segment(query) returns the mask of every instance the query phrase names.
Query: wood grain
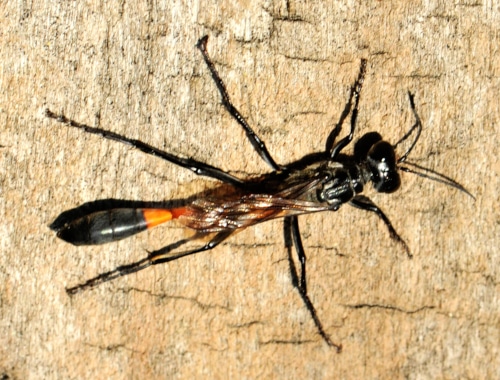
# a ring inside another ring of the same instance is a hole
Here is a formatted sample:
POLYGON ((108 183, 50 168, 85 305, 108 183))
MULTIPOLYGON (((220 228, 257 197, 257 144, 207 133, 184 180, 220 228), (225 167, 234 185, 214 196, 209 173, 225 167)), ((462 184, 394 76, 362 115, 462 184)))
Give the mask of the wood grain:
POLYGON ((500 11, 491 3, 365 2, 359 4, 318 1, 302 2, 191 1, 165 2, 6 2, 0 27, 0 215, 0 374, 12 379, 157 378, 496 378, 500 376, 500 243, 498 134, 500 79, 500 11), (78 249, 57 239, 48 226, 61 212, 97 199, 162 200, 186 197, 212 184, 189 172, 124 146, 70 129, 44 117, 45 107, 81 122, 140 139, 172 153, 192 157, 242 176, 268 171, 225 110, 195 44, 204 33, 209 35, 208 49, 226 83, 233 102, 267 144, 277 162, 286 163, 324 147, 325 139, 340 114, 362 57, 369 60, 361 101, 358 134, 376 130, 393 143, 413 124, 406 91, 412 91, 425 128, 412 160, 456 179, 476 196, 476 202, 456 190, 404 173, 402 190, 392 195, 368 194, 384 209, 415 255, 412 261, 388 237, 385 227, 373 216, 347 206, 335 213, 308 216, 300 219, 308 260, 309 292, 328 333, 345 348, 341 355, 324 345, 308 313, 290 281, 280 221, 271 222, 243 232, 215 250, 137 273, 70 298, 64 288, 136 259, 184 234, 175 224, 111 245, 78 249))

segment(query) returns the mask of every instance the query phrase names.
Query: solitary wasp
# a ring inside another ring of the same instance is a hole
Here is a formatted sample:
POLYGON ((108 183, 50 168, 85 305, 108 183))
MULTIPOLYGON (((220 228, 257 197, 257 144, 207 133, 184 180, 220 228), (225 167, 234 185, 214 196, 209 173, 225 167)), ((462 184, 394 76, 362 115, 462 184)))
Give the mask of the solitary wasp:
POLYGON ((366 69, 366 60, 362 59, 358 76, 350 90, 350 95, 338 122, 327 138, 325 151, 308 155, 297 161, 284 166, 275 162, 262 141, 231 102, 225 86, 207 52, 207 35, 198 41, 197 46, 202 55, 222 98, 222 104, 243 129, 256 152, 273 170, 267 174, 243 180, 216 167, 188 158, 182 158, 160 150, 138 140, 131 139, 109 131, 84 125, 47 110, 45 115, 71 127, 112 140, 127 144, 147 154, 153 155, 192 171, 196 174, 219 180, 226 189, 222 197, 218 191, 189 199, 176 207, 110 207, 69 217, 70 211, 63 213, 51 226, 60 238, 75 245, 87 245, 102 244, 119 240, 174 219, 194 231, 193 235, 150 253, 143 259, 99 275, 67 290, 70 295, 119 277, 145 269, 150 266, 178 259, 185 256, 213 249, 237 231, 252 225, 276 218, 284 218, 284 235, 289 257, 291 277, 313 319, 319 333, 326 343, 340 351, 342 346, 333 342, 325 331, 307 292, 306 273, 306 257, 300 235, 298 220, 299 215, 323 211, 335 211, 345 204, 375 213, 387 227, 391 238, 398 242, 411 259, 411 252, 404 240, 400 237, 383 211, 362 193, 365 186, 371 184, 378 192, 392 193, 400 187, 400 171, 408 172, 443 183, 472 196, 466 189, 454 180, 434 171, 406 161, 421 135, 422 124, 415 107, 414 96, 409 92, 410 106, 416 122, 401 139, 394 144, 384 141, 378 133, 367 133, 356 142, 352 156, 341 152, 353 139, 358 111, 358 106, 366 69), (395 147, 415 135, 406 152, 396 159, 395 147), (342 125, 350 113, 350 131, 347 136, 337 141, 342 125), (181 250, 183 245, 198 239, 206 241, 193 249, 181 250), (295 249, 300 265, 300 272, 296 267, 291 255, 292 245, 295 249))

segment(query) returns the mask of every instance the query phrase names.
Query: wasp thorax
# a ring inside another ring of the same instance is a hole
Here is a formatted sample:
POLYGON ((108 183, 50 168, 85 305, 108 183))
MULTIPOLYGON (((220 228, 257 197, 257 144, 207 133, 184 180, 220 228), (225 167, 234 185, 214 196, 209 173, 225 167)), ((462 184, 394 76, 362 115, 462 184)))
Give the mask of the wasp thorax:
POLYGON ((323 202, 327 202, 328 204, 333 206, 342 204, 348 202, 355 195, 352 187, 350 175, 346 169, 342 168, 341 169, 337 169, 333 172, 326 175, 322 188, 318 190, 318 199, 323 202))

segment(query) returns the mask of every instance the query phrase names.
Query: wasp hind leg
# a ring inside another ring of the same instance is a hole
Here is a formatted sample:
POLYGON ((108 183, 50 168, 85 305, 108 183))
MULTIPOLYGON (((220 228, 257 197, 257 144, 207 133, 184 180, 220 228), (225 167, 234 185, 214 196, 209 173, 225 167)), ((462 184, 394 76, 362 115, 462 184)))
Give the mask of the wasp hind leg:
POLYGON ((203 238, 207 234, 196 234, 190 238, 180 240, 174 243, 152 252, 146 257, 136 262, 118 267, 111 271, 103 273, 81 284, 65 289, 69 296, 88 289, 93 288, 101 284, 132 273, 138 272, 151 266, 175 260, 185 256, 213 249, 231 235, 232 231, 223 231, 218 233, 207 243, 201 247, 196 248, 189 250, 176 253, 172 251, 193 240, 203 238))
POLYGON ((66 117, 62 114, 58 115, 48 109, 45 112, 46 117, 54 119, 61 123, 65 124, 70 127, 82 130, 87 133, 98 135, 103 138, 116 141, 133 147, 147 154, 158 157, 184 168, 188 169, 198 175, 205 176, 217 179, 235 186, 242 186, 244 182, 240 179, 227 173, 220 169, 190 158, 184 158, 165 152, 139 140, 131 139, 113 132, 79 123, 66 117))

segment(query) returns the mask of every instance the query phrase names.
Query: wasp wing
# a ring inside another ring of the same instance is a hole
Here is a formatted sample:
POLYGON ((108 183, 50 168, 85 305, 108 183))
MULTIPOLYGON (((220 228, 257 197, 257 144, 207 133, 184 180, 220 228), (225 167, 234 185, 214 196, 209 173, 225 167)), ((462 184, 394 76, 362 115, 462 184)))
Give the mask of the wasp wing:
POLYGON ((231 200, 221 199, 197 199, 187 206, 178 220, 188 227, 204 233, 220 232, 226 230, 234 230, 243 228, 272 219, 289 216, 324 211, 329 209, 328 205, 318 201, 314 194, 322 182, 322 178, 315 178, 293 185, 272 194, 245 194, 231 200))

